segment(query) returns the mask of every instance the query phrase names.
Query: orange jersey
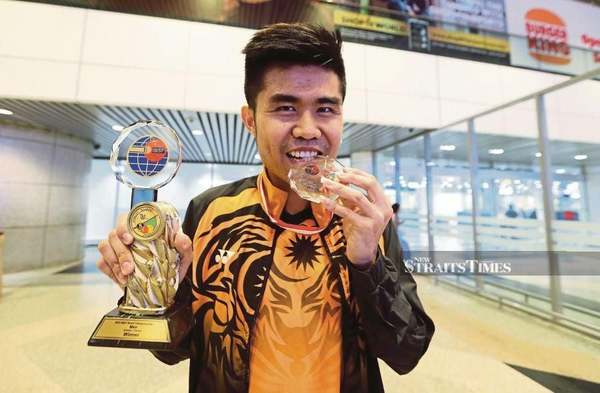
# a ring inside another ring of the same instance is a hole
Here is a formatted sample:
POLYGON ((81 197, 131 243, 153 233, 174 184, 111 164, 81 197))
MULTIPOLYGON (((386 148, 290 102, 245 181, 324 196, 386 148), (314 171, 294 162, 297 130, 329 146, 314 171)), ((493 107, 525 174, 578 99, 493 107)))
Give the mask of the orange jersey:
POLYGON ((433 333, 433 324, 424 312, 416 294, 416 287, 410 274, 402 272, 401 253, 391 224, 382 238, 377 259, 369 271, 359 271, 347 260, 341 218, 332 215, 317 204, 312 204, 310 213, 298 221, 281 215, 287 199, 287 193, 274 187, 263 171, 261 175, 212 189, 194 199, 188 208, 183 229, 193 240, 193 264, 178 292, 175 307, 189 307, 193 318, 189 326, 181 326, 188 332, 188 339, 180 344, 177 350, 169 352, 155 351, 154 355, 168 364, 190 357, 190 392, 258 393, 271 392, 383 392, 376 356, 382 358, 399 372, 408 372, 423 354, 433 333), (394 259, 384 256, 389 251, 394 259))
MULTIPOLYGON (((273 262, 253 334, 250 358, 250 393, 313 392, 338 393, 340 389, 341 363, 341 306, 340 295, 336 288, 338 279, 318 234, 309 235, 285 231, 278 238, 274 249, 273 262)), ((289 223, 315 227, 317 223, 311 217, 303 220, 287 217, 282 220, 289 223)))

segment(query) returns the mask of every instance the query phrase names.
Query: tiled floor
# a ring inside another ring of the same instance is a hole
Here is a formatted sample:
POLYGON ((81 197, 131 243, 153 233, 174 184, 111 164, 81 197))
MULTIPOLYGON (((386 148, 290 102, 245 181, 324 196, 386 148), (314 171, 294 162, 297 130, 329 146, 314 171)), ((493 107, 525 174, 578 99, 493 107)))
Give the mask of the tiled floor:
MULTIPOLYGON (((55 275, 51 271, 5 276, 5 286, 0 306, 0 392, 103 392, 187 392, 187 362, 171 367, 158 362, 147 351, 87 347, 86 342, 101 316, 112 308, 120 290, 94 269, 95 251, 89 250, 86 265, 55 275)), ((407 376, 398 376, 382 363, 382 371, 387 392, 491 392, 600 392, 600 343, 549 324, 508 310, 499 311, 492 303, 456 292, 444 286, 435 286, 428 278, 418 278, 420 296, 437 325, 437 331, 428 352, 414 371, 407 376)))

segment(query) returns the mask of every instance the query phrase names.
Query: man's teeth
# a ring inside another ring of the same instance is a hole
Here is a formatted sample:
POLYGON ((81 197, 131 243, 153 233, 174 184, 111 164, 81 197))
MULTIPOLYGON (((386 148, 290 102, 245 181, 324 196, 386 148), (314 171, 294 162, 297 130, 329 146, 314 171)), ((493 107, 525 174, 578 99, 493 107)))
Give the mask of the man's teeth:
POLYGON ((296 158, 302 159, 307 158, 312 158, 317 156, 319 152, 313 151, 293 151, 288 153, 291 157, 296 158))

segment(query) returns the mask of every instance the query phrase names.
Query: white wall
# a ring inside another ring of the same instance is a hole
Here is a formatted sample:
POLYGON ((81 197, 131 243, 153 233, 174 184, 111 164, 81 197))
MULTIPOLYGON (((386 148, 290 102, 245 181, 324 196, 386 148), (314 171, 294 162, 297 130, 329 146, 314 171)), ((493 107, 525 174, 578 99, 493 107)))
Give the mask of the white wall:
MULTIPOLYGON (((74 102, 157 107, 237 113, 243 102, 243 58, 240 52, 253 30, 201 23, 24 2, 0 0, 0 75, 5 76, 0 84, 0 97, 34 98, 74 102)), ((344 43, 344 53, 348 77, 348 94, 345 109, 346 120, 415 127, 438 127, 503 102, 522 96, 566 79, 562 76, 503 66, 350 43, 344 43)), ((600 132, 588 133, 598 121, 597 99, 600 95, 600 83, 591 82, 580 85, 572 94, 556 95, 548 107, 560 111, 557 120, 549 119, 562 124, 585 123, 582 133, 564 132, 554 135, 554 139, 600 141, 600 132)), ((533 105, 513 113, 506 112, 491 119, 483 132, 508 133, 515 127, 507 127, 507 123, 531 119, 533 105)))
POLYGON ((99 160, 92 160, 88 186, 88 197, 87 202, 85 240, 92 239, 97 243, 98 240, 105 237, 114 225, 117 212, 116 209, 116 202, 118 195, 119 183, 116 179, 110 167, 108 160, 99 160))
MULTIPOLYGON (((87 205, 87 224, 85 236, 86 244, 96 244, 101 239, 105 238, 115 224, 115 220, 118 215, 128 212, 130 208, 131 189, 116 180, 108 161, 95 159, 92 163, 89 186, 89 197, 87 205)), ((158 191, 158 199, 172 203, 178 209, 182 220, 191 199, 209 188, 258 174, 263 166, 199 164, 191 163, 183 163, 178 173, 173 180, 158 191)))
POLYGON ((53 132, 0 124, 0 157, 2 157, 2 166, 0 170, 0 231, 4 231, 6 236, 4 252, 5 272, 14 272, 63 264, 77 260, 83 256, 81 244, 85 225, 85 212, 87 197, 87 176, 93 148, 91 142, 53 132))

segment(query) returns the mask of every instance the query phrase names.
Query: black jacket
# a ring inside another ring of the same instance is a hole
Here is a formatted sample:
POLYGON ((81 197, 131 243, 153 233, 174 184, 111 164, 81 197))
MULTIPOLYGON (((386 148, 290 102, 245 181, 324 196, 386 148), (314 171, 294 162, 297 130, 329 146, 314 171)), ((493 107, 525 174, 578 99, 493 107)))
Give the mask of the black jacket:
MULTIPOLYGON (((211 392, 242 393, 248 390, 249 366, 249 348, 251 344, 252 331, 268 275, 258 274, 270 270, 272 251, 278 237, 284 230, 272 222, 265 212, 264 200, 256 183, 262 179, 260 175, 212 189, 193 199, 187 210, 183 230, 193 240, 194 258, 193 266, 179 288, 175 307, 189 308, 190 322, 186 329, 187 335, 176 352, 153 351, 154 355, 165 363, 172 364, 190 357, 190 392, 211 392), (218 269, 217 262, 224 256, 223 250, 235 243, 241 247, 226 272, 218 269), (231 307, 235 312, 231 318, 218 317, 217 307, 231 307)), ((384 392, 377 359, 382 359, 399 374, 405 374, 412 370, 426 351, 434 332, 434 324, 425 312, 417 294, 416 283, 404 265, 396 231, 391 222, 386 228, 375 263, 366 271, 357 270, 345 257, 345 242, 340 218, 335 216, 319 235, 327 247, 327 253, 340 278, 338 288, 342 296, 342 364, 341 392, 384 392)))

